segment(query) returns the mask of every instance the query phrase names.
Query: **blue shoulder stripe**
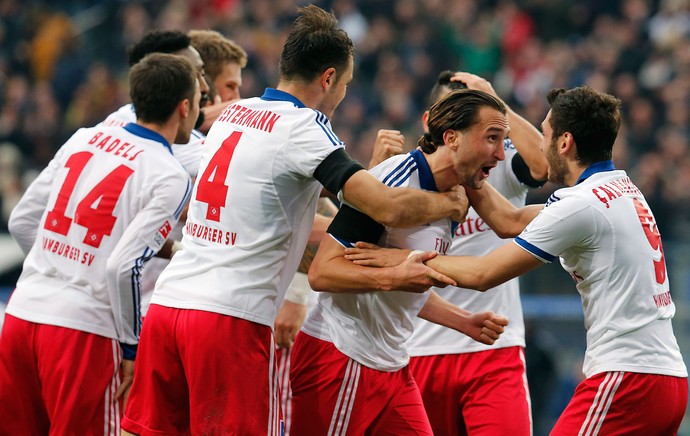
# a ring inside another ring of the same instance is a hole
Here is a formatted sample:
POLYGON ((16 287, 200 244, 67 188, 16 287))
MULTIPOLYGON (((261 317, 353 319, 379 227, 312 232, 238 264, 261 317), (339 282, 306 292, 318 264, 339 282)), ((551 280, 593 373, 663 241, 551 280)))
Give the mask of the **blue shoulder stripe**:
POLYGON ((181 202, 178 206, 174 213, 174 217, 178 220, 185 206, 188 202, 190 198, 192 192, 192 188, 191 179, 188 178, 184 196, 181 202))
POLYGON ((515 237, 514 242, 527 251, 536 257, 545 262, 552 263, 556 258, 556 256, 552 255, 528 242, 520 237, 515 237))
POLYGON ((327 124, 328 119, 324 114, 316 110, 313 111, 317 114, 316 115, 315 121, 321 128, 329 139, 333 145, 342 145, 344 144, 337 136, 327 124))
POLYGON ((417 162, 411 157, 407 159, 384 178, 383 183, 389 186, 398 186, 408 179, 412 172, 414 172, 417 168, 417 162))
POLYGON ((550 196, 545 204, 545 207, 547 207, 553 203, 554 203, 560 200, 560 198, 553 193, 550 196))

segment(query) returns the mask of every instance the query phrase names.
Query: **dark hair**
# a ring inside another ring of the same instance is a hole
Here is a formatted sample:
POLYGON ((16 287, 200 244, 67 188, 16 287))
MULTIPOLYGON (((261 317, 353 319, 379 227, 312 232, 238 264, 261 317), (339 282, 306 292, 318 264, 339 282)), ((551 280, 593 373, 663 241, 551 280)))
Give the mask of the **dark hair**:
POLYGON ((129 75, 130 89, 130 97, 134 107, 137 118, 147 122, 162 124, 168 120, 180 102, 185 99, 193 100, 197 79, 196 72, 190 61, 181 56, 161 53, 152 53, 131 67, 129 75))
POLYGON ((464 131, 477 123, 480 109, 487 106, 495 109, 504 114, 508 113, 504 103, 495 97, 483 91, 466 89, 458 89, 445 95, 430 108, 428 121, 427 121, 429 132, 420 137, 417 144, 424 152, 429 154, 434 152, 438 146, 444 145, 443 134, 449 129, 464 131))
POLYGON ((129 47, 128 52, 128 62, 130 67, 137 63, 146 56, 152 53, 166 53, 173 54, 191 46, 191 39, 186 33, 178 31, 153 31, 148 33, 137 43, 129 47))
POLYGON ((608 94, 597 91, 590 87, 584 86, 567 90, 559 88, 550 90, 547 95, 547 99, 551 107, 550 125, 553 130, 553 137, 557 138, 567 131, 572 134, 576 147, 576 160, 582 165, 588 165, 601 161, 610 160, 612 156, 612 149, 617 135, 621 120, 621 104, 620 100, 608 94))
POLYGON ((450 91, 458 89, 466 89, 467 87, 465 83, 458 81, 451 81, 451 79, 456 73, 450 70, 445 70, 440 73, 436 83, 430 92, 428 104, 429 107, 436 103, 442 97, 450 91))
POLYGON ((321 74, 327 69, 332 67, 336 69, 336 80, 340 79, 340 74, 345 70, 354 54, 354 46, 352 41, 344 30, 338 28, 338 21, 334 15, 314 5, 309 5, 298 10, 300 15, 295 21, 292 29, 287 38, 281 55, 280 66, 280 79, 289 81, 298 80, 309 82, 321 74))

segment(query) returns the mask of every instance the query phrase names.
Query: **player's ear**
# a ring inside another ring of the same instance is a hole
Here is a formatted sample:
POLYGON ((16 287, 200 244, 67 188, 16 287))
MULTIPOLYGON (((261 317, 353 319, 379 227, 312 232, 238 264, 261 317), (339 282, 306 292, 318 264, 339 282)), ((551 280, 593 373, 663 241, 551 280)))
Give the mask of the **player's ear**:
POLYGON ((337 77, 335 68, 331 67, 323 72, 321 76, 321 85, 323 90, 325 91, 329 89, 335 84, 337 77))
POLYGON ((178 111, 181 118, 184 119, 188 118, 191 108, 191 101, 188 99, 183 99, 178 105, 178 111))
POLYGON ((561 142, 559 142, 559 153, 563 155, 576 152, 576 144, 573 135, 569 132, 565 132, 562 136, 561 142))
POLYGON ((448 146, 454 150, 456 149, 458 136, 460 134, 458 131, 451 129, 447 129, 443 134, 444 145, 448 146))

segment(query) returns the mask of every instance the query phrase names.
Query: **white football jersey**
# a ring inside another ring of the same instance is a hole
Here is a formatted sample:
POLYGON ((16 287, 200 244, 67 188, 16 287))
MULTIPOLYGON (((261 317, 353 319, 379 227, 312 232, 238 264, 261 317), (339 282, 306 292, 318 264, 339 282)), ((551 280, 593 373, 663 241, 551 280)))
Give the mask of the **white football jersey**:
POLYGON ((178 218, 191 193, 191 181, 179 162, 174 159, 169 144, 161 135, 136 124, 129 124, 124 127, 96 127, 78 130, 61 148, 53 159, 30 186, 10 217, 10 230, 24 250, 29 251, 20 277, 6 312, 27 321, 65 327, 105 336, 129 344, 137 344, 140 325, 139 303, 140 295, 139 278, 145 261, 159 250, 178 218))
POLYGON ((267 89, 263 96, 239 101, 226 108, 209 131, 184 230, 183 249, 176 254, 157 282, 151 303, 178 308, 203 310, 237 317, 273 327, 276 310, 299 264, 309 235, 322 185, 313 178, 314 171, 327 156, 344 145, 333 132, 328 118, 318 111, 307 107, 290 94, 274 89, 267 89))
MULTIPOLYGON (((450 302, 471 312, 492 311, 508 318, 510 323, 501 336, 492 346, 478 342, 455 330, 419 318, 415 319, 415 330, 407 345, 411 356, 467 353, 514 346, 525 346, 525 329, 519 289, 519 279, 516 278, 482 293, 475 290, 449 286, 445 288, 433 288, 439 295, 450 302)), ((473 208, 469 208, 466 220, 455 228, 453 235, 453 241, 448 255, 482 256, 487 254, 509 241, 499 237, 482 219, 473 208)), ((487 181, 516 207, 524 207, 528 187, 519 181, 512 168, 512 160, 517 152, 511 141, 507 138, 504 143, 505 157, 491 172, 487 181)))
MULTIPOLYGON (((396 371, 406 366, 410 362, 405 343, 412 333, 415 319, 428 298, 430 292, 420 293, 393 291, 389 292, 353 293, 319 293, 317 306, 312 310, 302 330, 309 335, 331 342, 345 355, 370 368, 382 371, 396 371)), ((433 176, 423 154, 417 150, 408 154, 391 157, 369 171, 389 186, 398 186, 437 191, 433 176)), ((417 249, 427 251, 435 250, 445 254, 451 243, 451 221, 447 218, 426 225, 410 228, 387 228, 377 242, 379 246, 417 249)), ((346 241, 338 233, 337 217, 329 231, 335 239, 346 246, 353 246, 355 242, 364 238, 346 241)), ((366 223, 348 222, 347 226, 356 234, 366 223)))
MULTIPOLYGON (((174 157, 181 163, 191 178, 196 178, 204 146, 205 136, 197 130, 193 130, 189 141, 183 144, 173 143, 172 148, 174 157)), ((153 257, 148 263, 142 275, 141 282, 142 297, 141 298, 141 310, 142 316, 145 316, 147 311, 157 278, 163 270, 169 263, 168 259, 153 257)), ((102 122, 97 126, 122 126, 136 121, 136 115, 132 103, 123 106, 111 114, 102 122)), ((181 240, 184 222, 177 221, 174 226, 168 237, 172 240, 181 240)))
POLYGON ((687 377, 687 372, 673 332, 671 320, 676 310, 670 294, 662 245, 654 217, 643 195, 622 170, 614 170, 612 162, 596 163, 588 168, 575 186, 557 190, 541 212, 514 242, 546 263, 559 257, 563 267, 573 278, 582 299, 587 335, 587 348, 582 369, 587 378, 600 372, 621 371, 687 377))
MULTIPOLYGON (((180 162, 191 177, 195 179, 199 167, 205 139, 205 135, 197 130, 192 130, 190 140, 186 143, 182 144, 174 143, 172 146, 173 153, 176 159, 180 162)), ((130 103, 123 106, 111 114, 102 122, 96 126, 123 126, 129 123, 133 123, 137 120, 133 105, 130 103)))

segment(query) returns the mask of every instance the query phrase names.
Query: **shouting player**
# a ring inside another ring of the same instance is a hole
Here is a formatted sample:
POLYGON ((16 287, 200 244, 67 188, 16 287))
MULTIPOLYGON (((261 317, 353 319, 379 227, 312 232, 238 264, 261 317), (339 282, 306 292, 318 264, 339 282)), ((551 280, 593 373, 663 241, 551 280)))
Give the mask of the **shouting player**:
MULTIPOLYGON (((571 400, 552 430, 552 435, 675 435, 685 414, 688 398, 687 371, 671 326, 675 308, 670 292, 661 238, 653 214, 643 195, 623 170, 616 170, 610 157, 620 123, 620 100, 585 86, 569 90, 553 89, 547 95, 551 108, 542 124, 544 135, 542 148, 548 162, 548 181, 567 186, 553 194, 542 211, 514 241, 482 257, 442 256, 428 263, 456 280, 462 287, 485 290, 559 258, 563 268, 571 274, 582 299, 587 333, 587 346, 583 367, 586 379, 579 384, 571 400)), ((487 195, 481 191, 470 193, 474 207, 486 203, 487 195)), ((377 261, 363 260, 366 254, 358 250, 358 261, 374 266, 377 261)), ((380 250, 373 250, 369 255, 381 254, 380 250)))
MULTIPOLYGON (((468 205, 460 192, 428 193, 419 190, 385 187, 348 156, 328 121, 346 93, 346 89, 353 76, 353 43, 332 15, 313 5, 302 8, 282 52, 278 87, 267 89, 263 96, 239 101, 229 106, 211 128, 190 205, 182 247, 159 278, 145 324, 132 394, 123 421, 123 428, 131 433, 146 434, 193 433, 280 434, 280 416, 272 329, 277 308, 302 256, 310 231, 321 187, 343 195, 345 200, 387 225, 415 225, 450 216, 462 221, 468 205)), ((391 273, 391 281, 398 284, 412 282, 421 290, 444 278, 422 264, 425 256, 412 256, 406 268, 391 273)))

